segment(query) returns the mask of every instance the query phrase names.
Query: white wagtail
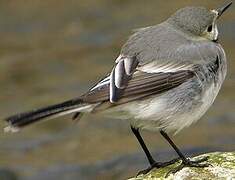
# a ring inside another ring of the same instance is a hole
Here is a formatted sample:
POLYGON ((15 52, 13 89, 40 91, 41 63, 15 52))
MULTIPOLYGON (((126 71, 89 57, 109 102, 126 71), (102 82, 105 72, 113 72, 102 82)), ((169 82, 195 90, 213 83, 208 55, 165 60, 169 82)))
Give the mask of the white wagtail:
POLYGON ((120 53, 110 74, 100 81, 86 93, 79 97, 62 103, 24 113, 18 114, 7 118, 8 125, 4 131, 16 131, 22 127, 44 119, 53 118, 71 113, 75 113, 73 119, 80 118, 82 114, 90 113, 94 114, 99 113, 106 115, 128 120, 130 122, 132 131, 138 140, 145 153, 150 164, 150 167, 140 173, 146 173, 153 168, 163 167, 175 162, 176 160, 163 163, 154 160, 146 146, 139 132, 141 130, 160 131, 160 133, 170 144, 179 156, 183 163, 174 170, 175 172, 185 166, 200 167, 204 167, 208 165, 203 162, 208 158, 204 158, 197 161, 193 161, 183 155, 166 133, 171 132, 176 133, 200 119, 212 104, 218 93, 225 78, 227 69, 225 52, 222 47, 218 42, 218 31, 216 21, 232 3, 232 2, 220 8, 212 10, 208 10, 203 7, 187 7, 179 10, 165 21, 157 25, 144 28, 137 30, 127 41, 122 48, 120 53))

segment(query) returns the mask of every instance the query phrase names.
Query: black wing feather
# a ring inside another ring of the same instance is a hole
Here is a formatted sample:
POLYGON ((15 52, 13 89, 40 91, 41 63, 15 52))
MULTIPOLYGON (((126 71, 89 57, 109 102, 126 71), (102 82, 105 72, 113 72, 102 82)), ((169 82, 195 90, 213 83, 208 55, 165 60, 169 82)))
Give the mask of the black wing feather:
MULTIPOLYGON (((180 85, 188 80, 194 76, 194 72, 187 70, 180 70, 182 71, 172 72, 149 73, 138 71, 133 74, 132 78, 128 82, 126 86, 122 91, 119 98, 116 102, 115 104, 118 104, 135 100, 148 96, 155 94, 158 94, 167 91, 180 85)), ((83 101, 89 103, 95 103, 109 101, 110 85, 111 84, 107 83, 100 87, 92 90, 82 96, 83 101)))

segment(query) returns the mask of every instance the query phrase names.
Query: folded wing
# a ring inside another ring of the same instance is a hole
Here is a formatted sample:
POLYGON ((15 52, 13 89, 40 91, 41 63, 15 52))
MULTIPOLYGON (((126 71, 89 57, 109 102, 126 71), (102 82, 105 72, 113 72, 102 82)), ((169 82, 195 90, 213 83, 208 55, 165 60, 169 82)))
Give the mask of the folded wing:
MULTIPOLYGON (((193 72, 189 70, 178 70, 180 71, 172 72, 168 72, 150 73, 139 71, 135 71, 131 77, 131 79, 126 83, 124 88, 122 89, 122 93, 120 94, 118 100, 114 103, 117 104, 128 102, 148 96, 162 93, 167 91, 180 85, 188 80, 194 76, 193 72)), ((88 92, 82 96, 82 98, 85 102, 89 103, 93 103, 109 101, 110 99, 110 79, 112 76, 108 78, 106 78, 106 81, 103 81, 101 86, 97 86, 96 88, 93 88, 88 92)))

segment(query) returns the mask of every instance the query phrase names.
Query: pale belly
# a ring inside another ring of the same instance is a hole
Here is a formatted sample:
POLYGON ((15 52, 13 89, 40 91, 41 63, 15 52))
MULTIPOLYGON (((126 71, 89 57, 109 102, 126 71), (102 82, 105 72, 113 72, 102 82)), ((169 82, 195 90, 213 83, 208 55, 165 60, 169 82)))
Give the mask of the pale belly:
POLYGON ((112 115, 110 116, 122 119, 126 119, 130 121, 131 125, 137 128, 149 130, 154 131, 161 129, 165 130, 167 132, 174 132, 176 133, 200 119, 203 114, 207 111, 214 101, 218 93, 222 83, 222 81, 216 85, 213 82, 208 85, 203 85, 201 86, 193 81, 191 81, 183 84, 178 87, 171 90, 163 94, 154 97, 150 97, 144 100, 135 101, 112 108, 104 112, 107 115, 112 115))

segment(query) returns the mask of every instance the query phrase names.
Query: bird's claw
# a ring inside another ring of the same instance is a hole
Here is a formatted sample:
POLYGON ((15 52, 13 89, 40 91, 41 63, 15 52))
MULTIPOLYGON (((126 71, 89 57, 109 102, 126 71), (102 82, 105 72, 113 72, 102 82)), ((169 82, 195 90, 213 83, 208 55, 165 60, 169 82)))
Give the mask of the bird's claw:
POLYGON ((169 171, 166 175, 166 177, 170 175, 171 174, 173 174, 181 170, 185 167, 191 167, 202 168, 210 166, 210 164, 208 163, 201 163, 207 161, 209 157, 203 157, 203 158, 196 160, 192 160, 188 159, 184 161, 182 161, 182 163, 178 166, 169 171))
POLYGON ((156 169, 165 167, 173 164, 179 161, 180 159, 181 158, 176 158, 170 161, 164 162, 156 162, 151 165, 151 166, 146 169, 139 171, 137 175, 138 176, 142 174, 146 174, 152 170, 152 169, 156 168, 156 169))

